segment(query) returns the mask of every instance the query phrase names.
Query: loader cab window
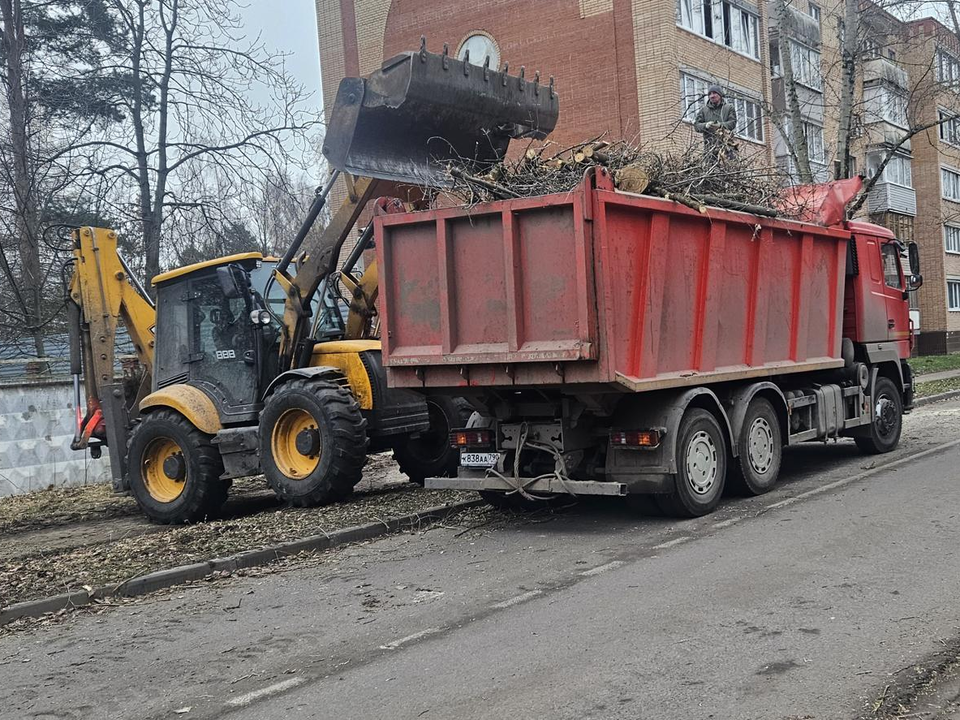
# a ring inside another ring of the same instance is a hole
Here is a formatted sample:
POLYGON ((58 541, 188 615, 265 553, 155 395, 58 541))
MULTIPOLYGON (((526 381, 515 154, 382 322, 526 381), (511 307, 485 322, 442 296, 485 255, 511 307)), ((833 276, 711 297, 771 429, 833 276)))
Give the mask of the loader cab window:
POLYGON ((158 310, 156 330, 156 388, 185 381, 187 376, 187 366, 186 361, 190 353, 188 314, 185 300, 186 282, 170 284, 163 284, 157 287, 157 306, 158 310))
POLYGON ((190 310, 193 327, 194 349, 198 380, 205 382, 222 394, 226 406, 239 406, 253 402, 256 389, 255 327, 248 318, 252 307, 249 294, 239 298, 226 298, 215 275, 192 280, 193 301, 190 310))
POLYGON ((899 245, 895 242, 888 242, 881 246, 883 272, 885 284, 889 287, 898 289, 902 289, 901 273, 900 252, 899 245))

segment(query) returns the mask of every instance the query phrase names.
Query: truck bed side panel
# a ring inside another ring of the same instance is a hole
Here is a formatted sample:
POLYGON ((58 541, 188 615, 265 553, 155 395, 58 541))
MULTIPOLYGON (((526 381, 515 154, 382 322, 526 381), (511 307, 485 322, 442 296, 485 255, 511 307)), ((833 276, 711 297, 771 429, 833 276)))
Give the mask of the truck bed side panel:
POLYGON ((843 271, 848 232, 713 209, 702 214, 676 203, 614 191, 608 180, 597 178, 598 189, 586 182, 572 193, 377 218, 377 236, 386 296, 381 295, 385 335, 384 355, 393 385, 414 387, 529 386, 604 382, 639 390, 839 366, 843 271))

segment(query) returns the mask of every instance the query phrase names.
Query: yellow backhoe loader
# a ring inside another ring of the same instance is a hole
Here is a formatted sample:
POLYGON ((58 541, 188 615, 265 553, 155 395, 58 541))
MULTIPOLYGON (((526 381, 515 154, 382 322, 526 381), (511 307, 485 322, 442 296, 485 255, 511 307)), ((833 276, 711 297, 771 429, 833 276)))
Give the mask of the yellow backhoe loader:
POLYGON ((503 157, 511 137, 545 135, 556 123, 559 104, 553 89, 499 72, 427 52, 423 42, 419 51, 396 56, 367 78, 348 78, 341 82, 323 150, 335 170, 282 259, 273 262, 256 253, 232 255, 165 272, 151 280, 157 294, 155 306, 117 250, 117 237, 111 229, 77 228, 68 299, 77 418, 76 450, 90 449, 95 456, 108 445, 115 490, 131 492, 147 516, 160 523, 192 522, 213 515, 225 500, 231 479, 261 472, 279 497, 295 505, 314 505, 345 497, 359 480, 368 452, 393 448, 400 466, 414 481, 456 468, 447 439, 448 428, 461 426, 463 407, 450 400, 387 388, 376 332, 376 266, 371 264, 359 278, 352 270, 373 237, 368 226, 342 269, 337 268, 340 251, 369 202, 384 195, 416 202, 425 186, 446 184, 445 161, 470 157, 479 169, 503 157), (348 196, 323 232, 311 243, 309 232, 341 172, 348 183, 348 196), (139 360, 115 378, 114 347, 118 324, 125 324, 139 360), (86 413, 81 416, 80 379, 86 389, 86 413), (337 308, 341 299, 350 305, 346 322, 337 308))

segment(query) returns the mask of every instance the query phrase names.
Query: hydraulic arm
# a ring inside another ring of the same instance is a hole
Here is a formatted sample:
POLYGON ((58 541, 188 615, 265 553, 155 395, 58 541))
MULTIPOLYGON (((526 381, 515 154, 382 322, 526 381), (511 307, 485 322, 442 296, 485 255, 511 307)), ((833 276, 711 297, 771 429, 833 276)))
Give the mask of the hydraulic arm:
MULTIPOLYGON (((73 231, 74 269, 67 299, 69 331, 71 346, 71 373, 73 377, 77 427, 72 449, 79 450, 89 447, 95 457, 99 456, 102 444, 117 448, 125 448, 129 414, 136 411, 137 402, 149 391, 153 369, 155 310, 142 287, 118 251, 116 232, 105 229, 86 227, 73 231), (119 381, 115 377, 115 350, 118 322, 122 322, 127 329, 142 370, 128 375, 119 381), (86 414, 81 416, 80 379, 83 374, 86 391, 86 414)), ((124 451, 110 452, 115 487, 125 476, 124 451)))

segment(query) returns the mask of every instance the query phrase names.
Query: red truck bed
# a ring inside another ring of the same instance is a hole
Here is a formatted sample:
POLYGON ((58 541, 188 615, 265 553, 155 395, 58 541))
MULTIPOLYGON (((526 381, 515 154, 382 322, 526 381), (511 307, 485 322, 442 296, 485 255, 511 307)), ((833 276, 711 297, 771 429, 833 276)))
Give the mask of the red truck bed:
POLYGON ((381 281, 380 302, 384 359, 392 387, 535 386, 584 383, 617 384, 622 389, 643 390, 839 367, 845 257, 849 231, 710 208, 705 215, 665 199, 617 192, 602 169, 569 193, 412 213, 377 215, 375 227, 381 281))

